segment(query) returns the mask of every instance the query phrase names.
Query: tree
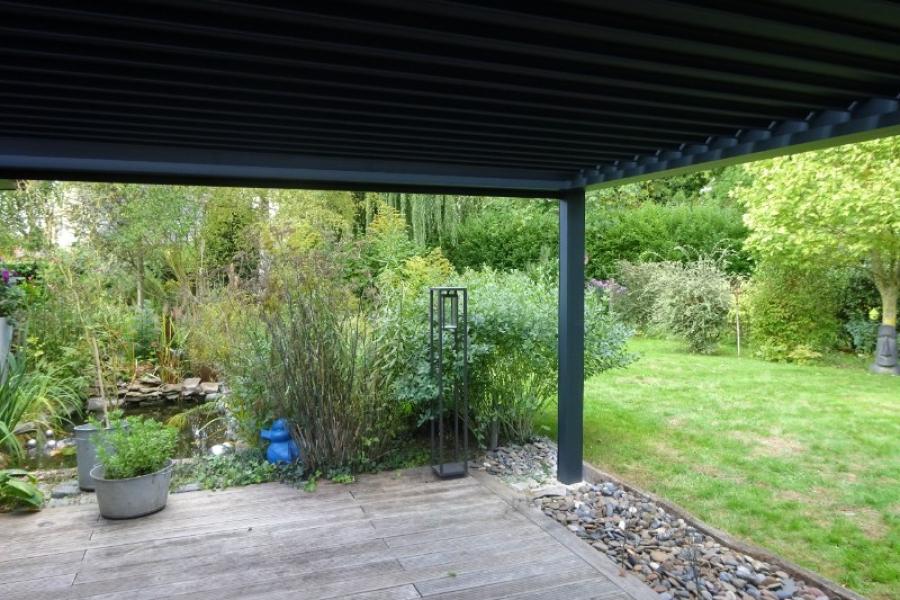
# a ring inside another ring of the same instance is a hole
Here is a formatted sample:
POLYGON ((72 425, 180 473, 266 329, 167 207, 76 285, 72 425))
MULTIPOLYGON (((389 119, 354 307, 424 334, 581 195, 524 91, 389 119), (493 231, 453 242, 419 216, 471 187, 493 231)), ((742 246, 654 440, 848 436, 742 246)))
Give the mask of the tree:
POLYGON ((65 201, 63 185, 57 182, 23 180, 17 182, 16 189, 0 191, 0 221, 5 225, 0 232, 0 254, 10 253, 16 250, 41 251, 52 245, 59 231, 62 209, 65 201))
POLYGON ((73 192, 70 219, 78 229, 79 236, 116 256, 131 267, 135 276, 137 306, 143 308, 146 272, 151 264, 163 265, 165 249, 178 248, 188 242, 195 236, 201 208, 197 189, 180 186, 91 183, 79 183, 72 186, 73 192))
POLYGON ((588 196, 591 203, 597 205, 611 207, 636 207, 646 203, 665 204, 692 204, 700 199, 701 192, 708 187, 715 178, 721 174, 721 170, 706 170, 682 175, 678 175, 646 180, 635 183, 606 188, 589 192, 588 196))
POLYGON ((225 282, 227 274, 233 269, 236 274, 243 277, 249 277, 257 271, 259 259, 258 236, 258 227, 261 217, 259 208, 260 198, 258 190, 242 188, 208 188, 209 197, 204 204, 204 213, 201 231, 201 265, 212 272, 215 279, 225 282))
POLYGON ((900 287, 900 136, 764 161, 748 166, 752 179, 750 184, 736 189, 735 193, 747 206, 746 223, 752 229, 746 243, 761 256, 798 265, 837 266, 862 264, 870 270, 881 297, 882 325, 892 332, 892 351, 896 358, 896 330, 898 291, 900 287))

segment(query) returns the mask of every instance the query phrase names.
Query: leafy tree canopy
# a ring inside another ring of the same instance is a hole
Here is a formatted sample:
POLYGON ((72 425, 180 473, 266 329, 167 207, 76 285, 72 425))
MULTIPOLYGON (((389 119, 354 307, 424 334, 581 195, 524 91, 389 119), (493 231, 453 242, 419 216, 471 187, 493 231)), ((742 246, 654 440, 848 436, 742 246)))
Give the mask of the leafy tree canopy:
POLYGON ((896 325, 897 293, 900 283, 900 136, 759 162, 746 167, 752 178, 751 184, 736 188, 735 195, 747 206, 745 221, 751 230, 747 245, 761 257, 797 265, 866 265, 871 271, 882 298, 884 324, 896 325))

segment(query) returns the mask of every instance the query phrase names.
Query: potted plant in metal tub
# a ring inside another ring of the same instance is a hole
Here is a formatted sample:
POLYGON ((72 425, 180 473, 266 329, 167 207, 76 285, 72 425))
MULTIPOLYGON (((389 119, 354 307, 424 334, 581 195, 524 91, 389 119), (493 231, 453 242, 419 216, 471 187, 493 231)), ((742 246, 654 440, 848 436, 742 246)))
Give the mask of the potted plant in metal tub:
POLYGON ((125 519, 138 517, 162 510, 166 505, 172 473, 177 431, 154 420, 141 417, 130 417, 124 420, 123 426, 114 426, 110 430, 98 432, 97 455, 100 463, 91 470, 101 516, 111 519, 125 519))

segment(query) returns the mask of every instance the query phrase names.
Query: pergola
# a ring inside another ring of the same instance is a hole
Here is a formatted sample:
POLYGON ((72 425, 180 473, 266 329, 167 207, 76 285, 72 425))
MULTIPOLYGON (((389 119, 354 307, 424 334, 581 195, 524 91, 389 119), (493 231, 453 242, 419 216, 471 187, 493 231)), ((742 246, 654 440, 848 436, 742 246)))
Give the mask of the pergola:
POLYGON ((739 3, 662 0, 527 2, 430 0, 339 0, 290 3, 217 0, 120 1, 0 0, 0 177, 452 193, 479 195, 558 198, 560 207, 559 392, 559 479, 568 483, 582 479, 585 190, 893 134, 900 133, 900 5, 874 0, 769 0, 739 3))

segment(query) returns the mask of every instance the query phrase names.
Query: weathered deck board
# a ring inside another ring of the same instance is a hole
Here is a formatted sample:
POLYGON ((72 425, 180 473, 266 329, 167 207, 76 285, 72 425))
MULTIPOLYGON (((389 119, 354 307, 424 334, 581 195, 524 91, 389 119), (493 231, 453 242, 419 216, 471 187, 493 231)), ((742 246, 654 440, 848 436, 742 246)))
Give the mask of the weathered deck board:
POLYGON ((653 592, 613 575, 615 569, 602 557, 552 521, 522 505, 483 478, 473 477, 445 482, 434 479, 426 469, 367 476, 348 486, 323 483, 314 494, 275 484, 173 495, 165 511, 134 521, 109 521, 99 518, 94 505, 49 509, 34 515, 0 516, 0 599, 87 599, 91 600, 181 598, 185 599, 398 600, 429 598, 436 600, 589 600, 650 600, 653 592))

